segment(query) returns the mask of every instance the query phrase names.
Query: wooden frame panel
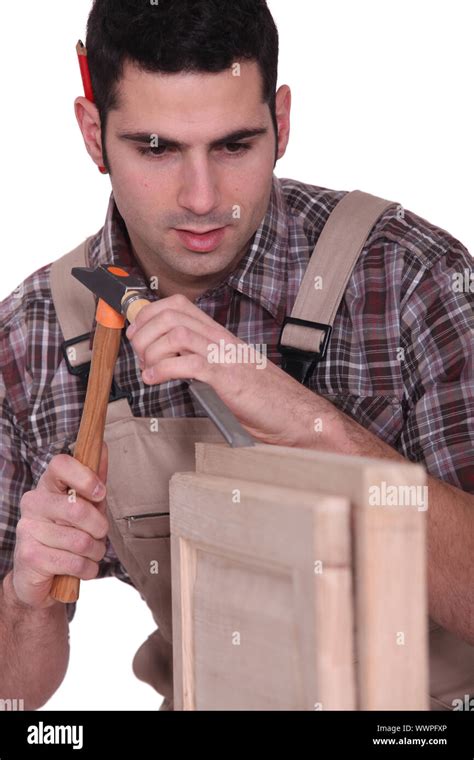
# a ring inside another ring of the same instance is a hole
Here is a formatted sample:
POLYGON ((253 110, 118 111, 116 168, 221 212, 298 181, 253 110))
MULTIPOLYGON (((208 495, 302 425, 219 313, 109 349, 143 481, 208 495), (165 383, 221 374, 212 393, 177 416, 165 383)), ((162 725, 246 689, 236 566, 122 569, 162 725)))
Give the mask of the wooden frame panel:
POLYGON ((422 466, 266 445, 233 449, 224 444, 196 444, 196 473, 176 473, 170 483, 173 601, 175 709, 427 709, 428 687, 425 556, 425 514, 412 506, 372 505, 369 496, 373 487, 385 483, 400 489, 422 487, 426 477, 422 466), (233 621, 232 596, 242 612, 241 626, 255 644, 237 669, 237 649, 222 649, 223 631, 210 630, 210 619, 233 621), (272 612, 282 637, 270 636, 280 668, 282 698, 275 695, 272 660, 262 643, 267 630, 265 595, 271 587, 271 599, 281 599, 272 612), (243 613, 252 588, 262 595, 261 606, 243 613), (291 598, 294 615, 290 639, 285 614, 291 598), (227 677, 233 689, 223 687, 227 677), (323 569, 317 574, 315 562, 323 569), (225 584, 228 576, 234 585, 225 584))

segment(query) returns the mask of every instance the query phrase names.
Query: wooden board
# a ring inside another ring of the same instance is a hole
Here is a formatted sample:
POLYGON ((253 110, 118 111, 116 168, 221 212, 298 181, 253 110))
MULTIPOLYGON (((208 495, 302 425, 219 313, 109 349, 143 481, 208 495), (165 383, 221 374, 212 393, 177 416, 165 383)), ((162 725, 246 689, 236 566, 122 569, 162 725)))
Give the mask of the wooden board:
POLYGON ((425 514, 414 507, 370 505, 370 488, 380 483, 411 487, 425 484, 425 470, 417 465, 334 455, 299 449, 261 445, 233 449, 224 444, 196 444, 196 472, 175 474, 170 482, 175 709, 427 709, 426 584, 424 550, 425 514))

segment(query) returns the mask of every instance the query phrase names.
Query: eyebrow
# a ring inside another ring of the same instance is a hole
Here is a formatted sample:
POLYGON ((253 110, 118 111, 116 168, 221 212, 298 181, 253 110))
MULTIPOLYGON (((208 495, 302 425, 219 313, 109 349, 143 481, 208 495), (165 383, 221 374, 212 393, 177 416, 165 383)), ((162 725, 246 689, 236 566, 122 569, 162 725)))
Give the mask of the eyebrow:
MULTIPOLYGON (((121 139, 149 145, 154 133, 158 136, 159 145, 171 147, 178 149, 183 149, 191 147, 187 144, 157 133, 147 132, 126 133, 118 133, 118 137, 121 139)), ((261 135, 267 134, 268 128, 263 127, 252 129, 243 129, 237 130, 211 142, 209 146, 213 148, 221 147, 228 143, 235 142, 261 135)))

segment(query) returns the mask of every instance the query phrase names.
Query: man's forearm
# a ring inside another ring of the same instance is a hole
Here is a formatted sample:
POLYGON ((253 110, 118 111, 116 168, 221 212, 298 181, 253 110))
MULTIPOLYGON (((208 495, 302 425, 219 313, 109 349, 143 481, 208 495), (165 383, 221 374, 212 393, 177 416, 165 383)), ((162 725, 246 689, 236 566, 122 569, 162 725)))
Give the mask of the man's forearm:
MULTIPOLYGON (((427 548, 428 552, 428 603, 431 617, 441 625, 474 645, 474 496, 463 491, 428 474, 427 548)), ((347 455, 392 459, 396 461, 409 461, 390 446, 345 414, 331 406, 328 410, 324 449, 347 455)), ((312 448, 320 448, 316 440, 312 448)))
POLYGON ((68 622, 65 604, 58 603, 45 609, 34 610, 22 604, 16 596, 12 582, 11 571, 4 579, 0 591, 0 699, 23 699, 25 709, 36 709, 42 706, 58 688, 62 681, 66 672, 69 656, 68 622))

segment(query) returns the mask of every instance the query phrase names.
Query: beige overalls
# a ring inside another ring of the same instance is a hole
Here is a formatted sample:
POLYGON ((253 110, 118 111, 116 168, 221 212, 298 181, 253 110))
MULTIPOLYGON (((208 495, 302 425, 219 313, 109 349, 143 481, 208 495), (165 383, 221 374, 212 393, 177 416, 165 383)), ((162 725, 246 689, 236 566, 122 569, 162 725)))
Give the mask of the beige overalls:
MULTIPOLYGON (((212 422, 206 417, 160 418, 133 417, 127 398, 109 402, 105 431, 109 452, 109 470, 107 482, 107 498, 110 527, 109 537, 117 555, 151 612, 158 627, 136 653, 132 664, 135 675, 155 688, 166 699, 161 709, 173 709, 172 614, 171 609, 169 481, 174 472, 195 470, 194 447, 196 442, 222 442, 222 436, 212 422)), ((332 325, 351 271, 370 231, 378 218, 392 203, 356 191, 346 197, 346 205, 341 201, 331 215, 321 235, 301 285, 291 316, 296 321, 286 327, 285 344, 307 350, 321 345, 308 340, 308 332, 300 329, 297 321, 303 319, 332 325), (330 283, 329 300, 324 310, 319 309, 314 296, 314 263, 316 259, 323 264, 325 281, 330 283), (350 202, 357 202, 360 206, 350 209, 350 202)), ((430 620, 430 687, 432 709, 452 709, 452 699, 474 694, 474 649, 430 620)), ((52 264, 51 287, 57 315, 66 342, 91 331, 95 313, 95 302, 91 293, 70 275, 73 266, 89 266, 88 249, 89 238, 77 248, 52 264)), ((74 367, 90 360, 89 345, 84 341, 76 345, 76 358, 69 363, 74 367)), ((292 371, 292 361, 288 359, 285 369, 292 371)))

